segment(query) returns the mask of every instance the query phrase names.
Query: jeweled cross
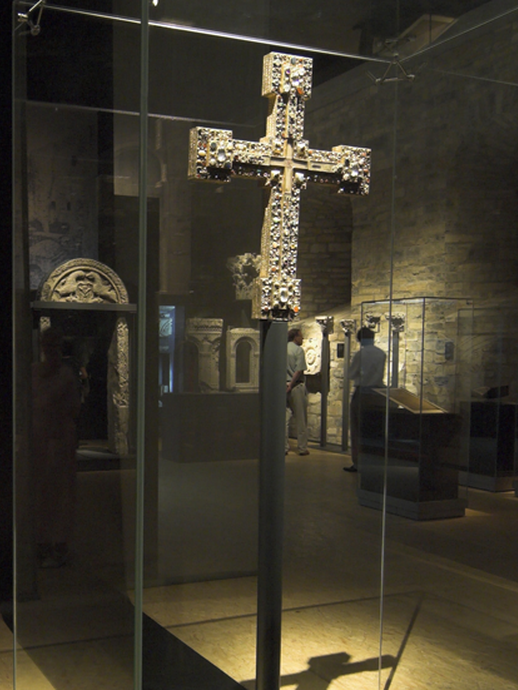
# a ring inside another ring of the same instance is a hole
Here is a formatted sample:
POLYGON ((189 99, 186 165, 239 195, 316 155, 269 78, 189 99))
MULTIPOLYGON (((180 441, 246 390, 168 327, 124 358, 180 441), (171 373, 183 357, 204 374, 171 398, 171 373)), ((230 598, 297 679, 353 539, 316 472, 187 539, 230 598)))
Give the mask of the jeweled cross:
POLYGON ((190 131, 189 178, 220 181, 228 181, 234 175, 255 179, 263 179, 271 189, 262 229, 260 274, 255 283, 252 304, 252 317, 260 319, 289 320, 300 311, 300 280, 296 278, 300 196, 308 181, 335 185, 338 192, 363 195, 368 193, 370 180, 370 149, 339 145, 328 151, 310 149, 308 141, 303 138, 305 101, 311 97, 312 75, 312 62, 311 58, 274 53, 264 56, 262 95, 269 98, 269 114, 267 118, 266 135, 257 142, 234 140, 232 131, 197 127, 190 131))

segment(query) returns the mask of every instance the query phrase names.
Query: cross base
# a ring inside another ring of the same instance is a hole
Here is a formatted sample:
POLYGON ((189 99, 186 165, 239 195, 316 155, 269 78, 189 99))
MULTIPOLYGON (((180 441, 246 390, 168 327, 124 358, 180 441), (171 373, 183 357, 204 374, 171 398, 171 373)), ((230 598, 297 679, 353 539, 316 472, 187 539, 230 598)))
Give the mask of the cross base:
POLYGON ((290 321, 300 312, 301 288, 301 280, 294 278, 283 278, 275 277, 259 277, 254 281, 252 299, 252 318, 260 319, 290 321))

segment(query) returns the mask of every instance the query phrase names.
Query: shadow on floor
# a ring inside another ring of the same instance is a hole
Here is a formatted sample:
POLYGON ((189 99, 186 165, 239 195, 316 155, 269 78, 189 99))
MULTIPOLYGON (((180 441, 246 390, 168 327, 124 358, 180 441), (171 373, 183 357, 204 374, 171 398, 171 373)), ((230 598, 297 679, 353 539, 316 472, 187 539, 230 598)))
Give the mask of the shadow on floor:
MULTIPOLYGON (((340 652, 321 656, 313 657, 308 660, 308 668, 298 673, 288 674, 281 677, 281 686, 296 686, 297 690, 324 690, 329 687, 334 680, 350 675, 369 671, 375 672, 379 669, 380 661, 378 657, 367 659, 349 664, 350 655, 345 652, 340 652)), ((381 659, 381 668, 387 668, 394 667, 396 663, 396 658, 390 655, 383 655, 381 659)), ((242 683, 247 690, 255 690, 255 680, 249 680, 242 683)))

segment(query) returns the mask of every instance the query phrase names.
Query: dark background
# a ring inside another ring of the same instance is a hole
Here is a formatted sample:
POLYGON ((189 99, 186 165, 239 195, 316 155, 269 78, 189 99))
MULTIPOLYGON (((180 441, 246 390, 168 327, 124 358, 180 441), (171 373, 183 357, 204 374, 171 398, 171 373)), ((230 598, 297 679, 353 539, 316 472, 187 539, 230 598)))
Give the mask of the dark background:
POLYGON ((0 217, 1 221, 0 242, 0 296, 2 303, 0 327, 0 381, 1 385, 0 406, 0 603, 9 604, 12 599, 12 411, 11 406, 12 390, 11 311, 11 189, 11 58, 11 2, 0 3, 0 61, 2 76, 2 87, 0 91, 0 165, 1 192, 0 197, 0 217))
MULTIPOLYGON (((12 287, 11 279, 12 197, 11 165, 12 125, 11 85, 12 9, 11 2, 2 2, 0 6, 0 54, 2 73, 2 87, 0 91, 1 142, 0 169, 1 180, 0 209, 1 226, 0 239, 0 296, 2 300, 0 331, 0 380, 1 384, 0 413, 0 601, 5 607, 11 599, 12 579, 12 336, 11 309, 12 287)), ((36 100, 59 101, 60 89, 66 88, 69 102, 83 102, 85 92, 96 100, 111 92, 104 81, 111 78, 111 74, 103 74, 93 63, 78 72, 75 60, 70 58, 72 48, 82 55, 81 44, 70 45, 70 36, 76 41, 80 32, 62 32, 63 46, 57 46, 51 55, 41 44, 42 53, 38 54, 38 42, 33 44, 34 50, 28 61, 28 82, 33 92, 27 95, 36 100), (39 68, 48 73, 48 61, 54 60, 56 78, 52 84, 37 78, 39 68)), ((456 16, 486 2, 486 0, 401 0, 399 21, 395 19, 394 4, 383 0, 365 1, 365 15, 355 20, 365 40, 373 33, 388 38, 403 30, 425 12, 456 16)), ((270 37, 287 39, 286 30, 294 16, 290 11, 290 2, 272 2, 268 17, 270 37)), ((315 85, 353 66, 357 62, 341 58, 317 56, 315 85)), ((174 0, 166 0, 158 6, 156 19, 161 19, 160 13, 167 11, 177 13, 187 7, 194 12, 205 13, 204 2, 179 3, 174 0)), ((315 27, 319 24, 314 2, 301 2, 296 15, 304 27, 315 27), (305 7, 309 14, 304 16, 305 7)), ((101 50, 98 55, 99 65, 106 64, 102 51, 110 48, 109 36, 93 35, 86 27, 82 35, 85 42, 95 40, 101 50)), ((104 0, 76 1, 72 0, 61 4, 110 11, 111 3, 104 0)), ((126 6, 127 14, 138 15, 139 5, 138 0, 131 0, 126 6)), ((305 35, 300 24, 292 23, 293 39, 305 35)), ((50 13, 44 13, 44 22, 61 21, 50 13)), ((231 13, 233 3, 222 3, 221 8, 231 13)), ((228 19, 221 17, 222 26, 212 28, 225 28, 228 19)), ((325 12, 325 5, 320 4, 320 12, 325 12)), ((87 50, 86 54, 93 55, 95 51, 87 50)), ((370 54, 366 48, 361 54, 370 54)), ((101 104, 110 108, 110 102, 101 104)), ((368 47, 368 39, 362 43, 368 47)))

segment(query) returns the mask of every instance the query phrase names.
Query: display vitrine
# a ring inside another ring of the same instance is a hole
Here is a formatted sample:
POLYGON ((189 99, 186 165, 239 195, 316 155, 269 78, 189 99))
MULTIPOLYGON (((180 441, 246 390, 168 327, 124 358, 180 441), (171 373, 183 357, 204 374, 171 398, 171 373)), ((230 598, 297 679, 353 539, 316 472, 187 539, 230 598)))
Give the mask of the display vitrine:
POLYGON ((13 228, 14 480, 14 597, 1 608, 3 632, 15 640, 0 662, 15 690, 213 688, 341 687, 410 687, 506 690, 516 679, 516 520, 515 478, 516 260, 518 256, 516 174, 518 83, 516 0, 316 2, 129 0, 16 1, 13 5, 13 215, 4 221, 13 228), (311 438, 309 455, 284 454, 285 398, 284 336, 265 357, 265 331, 278 331, 279 317, 302 326, 306 335, 311 438), (356 355, 355 332, 366 324, 386 358, 384 377, 361 410, 359 472, 344 473, 350 463, 348 357, 356 355), (264 405, 268 376, 276 381, 276 405, 264 405), (50 516, 60 509, 59 532, 49 533, 50 516), (44 404, 54 379, 63 386, 44 404), (263 433, 266 416, 275 432, 263 433))
POLYGON ((386 510, 415 519, 463 516, 466 503, 465 495, 459 495, 459 470, 467 471, 469 446, 469 410, 463 402, 469 397, 471 388, 469 354, 472 335, 472 318, 468 301, 425 297, 362 304, 362 320, 372 331, 378 347, 387 353, 385 386, 368 386, 366 395, 362 377, 369 377, 369 352, 362 347, 360 353, 363 357, 359 388, 364 393, 360 397, 360 447, 358 496, 361 504, 381 507, 383 494, 386 490, 386 510))

